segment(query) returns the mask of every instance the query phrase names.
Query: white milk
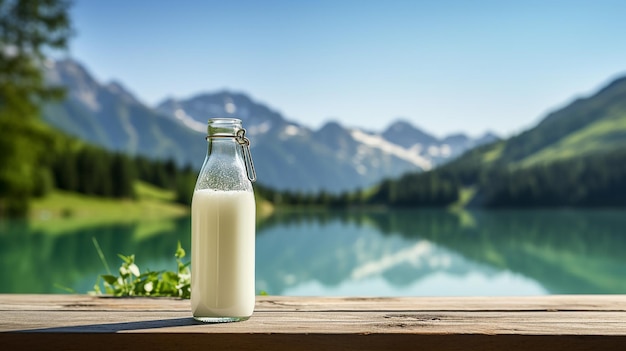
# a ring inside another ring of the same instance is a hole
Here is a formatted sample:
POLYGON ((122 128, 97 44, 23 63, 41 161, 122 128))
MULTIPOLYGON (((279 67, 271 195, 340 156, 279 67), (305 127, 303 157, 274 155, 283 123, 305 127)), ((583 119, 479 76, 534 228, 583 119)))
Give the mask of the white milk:
POLYGON ((208 321, 224 321, 244 319, 252 315, 255 302, 255 202, 253 193, 244 191, 218 191, 205 189, 194 191, 192 203, 192 254, 191 301, 193 316, 197 319, 208 321))

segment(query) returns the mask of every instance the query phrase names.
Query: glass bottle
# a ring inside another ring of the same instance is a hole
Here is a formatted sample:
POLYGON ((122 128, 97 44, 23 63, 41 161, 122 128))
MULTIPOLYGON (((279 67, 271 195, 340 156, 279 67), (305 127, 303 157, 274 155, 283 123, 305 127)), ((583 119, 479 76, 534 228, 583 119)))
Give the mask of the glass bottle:
POLYGON ((192 229, 191 284, 191 303, 193 316, 197 320, 205 322, 226 322, 246 320, 253 314, 255 299, 255 202, 252 184, 256 177, 249 149, 249 141, 246 137, 241 120, 232 118, 216 118, 208 120, 207 154, 196 183, 191 206, 192 229))

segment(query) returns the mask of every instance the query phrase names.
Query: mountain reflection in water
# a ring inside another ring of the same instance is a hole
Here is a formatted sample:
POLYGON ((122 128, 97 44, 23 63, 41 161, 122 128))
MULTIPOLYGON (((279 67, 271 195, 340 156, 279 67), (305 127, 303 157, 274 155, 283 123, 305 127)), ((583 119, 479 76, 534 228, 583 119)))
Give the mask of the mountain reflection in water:
MULTIPOLYGON (((626 216, 623 210, 566 210, 449 212, 441 210, 392 210, 361 212, 350 211, 277 213, 258 225, 256 248, 257 290, 277 295, 380 296, 509 295, 609 293, 626 293, 626 216)), ((94 248, 92 237, 97 239, 112 269, 119 266, 118 254, 135 254, 140 268, 154 270, 175 269, 173 254, 178 240, 190 252, 190 219, 182 218, 177 220, 88 226, 68 225, 65 231, 39 226, 36 230, 28 222, 8 221, 0 222, 0 260, 4 267, 0 272, 0 293, 64 293, 56 285, 68 287, 82 294, 90 290, 98 274, 106 273, 94 248)))
POLYGON ((626 218, 621 211, 546 210, 538 211, 483 211, 454 213, 440 210, 395 210, 384 212, 357 212, 299 213, 277 214, 260 230, 257 245, 257 285, 271 294, 300 295, 375 295, 379 296, 418 295, 519 295, 577 293, 626 293, 626 256, 622 254, 626 248, 626 218))

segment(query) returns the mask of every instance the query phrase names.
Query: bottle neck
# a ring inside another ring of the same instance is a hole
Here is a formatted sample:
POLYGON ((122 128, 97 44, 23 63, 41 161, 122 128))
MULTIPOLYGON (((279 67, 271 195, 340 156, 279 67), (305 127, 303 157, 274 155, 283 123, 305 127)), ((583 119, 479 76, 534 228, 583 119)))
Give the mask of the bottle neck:
POLYGON ((242 128, 240 120, 218 119, 210 119, 209 123, 207 139, 209 143, 207 155, 209 157, 213 154, 218 151, 236 158, 239 156, 244 165, 247 177, 252 182, 256 182, 256 173, 250 151, 250 141, 245 135, 246 131, 242 128), (232 141, 236 144, 233 152, 232 141), (225 141, 231 141, 231 143, 221 143, 225 141))
POLYGON ((240 146, 234 139, 228 138, 209 138, 208 143, 207 156, 210 157, 214 156, 221 157, 227 157, 235 159, 235 158, 240 159, 240 146))

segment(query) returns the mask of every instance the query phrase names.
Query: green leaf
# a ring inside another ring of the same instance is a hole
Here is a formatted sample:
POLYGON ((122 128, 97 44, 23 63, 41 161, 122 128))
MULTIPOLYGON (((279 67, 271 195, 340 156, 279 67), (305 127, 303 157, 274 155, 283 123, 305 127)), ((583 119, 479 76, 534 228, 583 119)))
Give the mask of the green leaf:
POLYGON ((120 254, 118 254, 118 258, 119 257, 127 264, 132 264, 134 260, 134 255, 129 256, 125 256, 120 254))
POLYGON ((102 251, 96 238, 94 237, 92 237, 92 241, 95 247, 99 257, 105 268, 108 274, 111 274, 111 272, 108 265, 105 257, 103 251, 102 251))
POLYGON ((178 281, 178 276, 176 273, 169 271, 162 273, 163 279, 163 280, 167 282, 172 284, 176 284, 178 281))
POLYGON ((179 259, 184 258, 186 254, 185 250, 182 247, 180 241, 178 241, 177 245, 177 249, 175 253, 175 257, 179 259))
POLYGON ((118 279, 118 278, 112 275, 102 275, 99 277, 102 277, 105 281, 107 283, 111 285, 115 285, 118 279))

